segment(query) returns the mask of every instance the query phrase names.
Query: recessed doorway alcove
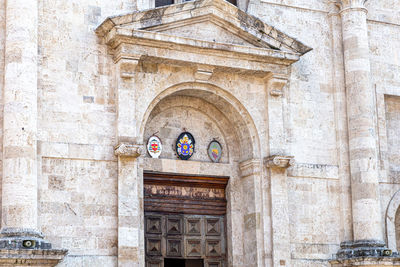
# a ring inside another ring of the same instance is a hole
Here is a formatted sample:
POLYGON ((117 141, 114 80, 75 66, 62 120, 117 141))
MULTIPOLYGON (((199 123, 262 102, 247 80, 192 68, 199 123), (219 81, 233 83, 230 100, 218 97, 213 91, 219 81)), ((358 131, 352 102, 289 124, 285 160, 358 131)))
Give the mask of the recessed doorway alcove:
POLYGON ((204 260, 204 266, 210 267, 229 266, 236 262, 244 261, 243 257, 256 258, 257 234, 256 226, 257 214, 256 198, 257 188, 261 188, 261 162, 253 158, 259 149, 258 138, 250 116, 240 103, 228 92, 210 84, 198 83, 186 83, 167 88, 149 105, 148 112, 144 114, 143 143, 147 143, 148 138, 155 133, 163 142, 163 151, 158 158, 151 158, 150 154, 143 155, 141 166, 143 170, 143 200, 145 257, 150 266, 161 266, 165 259, 193 259, 204 260), (191 132, 196 140, 196 151, 190 160, 179 160, 173 147, 177 138, 182 131, 191 132), (213 163, 207 154, 207 146, 214 138, 222 145, 223 155, 219 163, 213 163))
POLYGON ((226 266, 226 207, 225 190, 229 177, 186 176, 161 173, 152 173, 144 172, 144 207, 145 229, 146 262, 155 266, 179 266, 192 267, 203 266, 203 260, 209 266, 226 266))

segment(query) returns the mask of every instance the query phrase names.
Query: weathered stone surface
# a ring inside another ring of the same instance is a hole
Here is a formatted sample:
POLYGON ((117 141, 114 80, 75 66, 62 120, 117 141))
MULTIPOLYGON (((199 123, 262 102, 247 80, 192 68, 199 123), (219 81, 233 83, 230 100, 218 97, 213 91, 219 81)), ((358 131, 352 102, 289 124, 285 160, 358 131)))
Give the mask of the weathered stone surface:
MULTIPOLYGON (((31 228, 42 231, 48 243, 28 230, 25 234, 45 245, 68 249, 70 253, 59 266, 144 266, 143 171, 231 177, 226 192, 228 203, 226 220, 227 240, 227 266, 243 267, 252 266, 399 266, 398 258, 378 256, 386 245, 395 252, 400 244, 400 219, 396 194, 400 190, 399 175, 400 61, 397 51, 400 46, 400 3, 396 0, 351 0, 331 1, 309 0, 237 0, 240 10, 221 0, 197 0, 153 10, 154 1, 140 0, 95 1, 17 0, 0 0, 0 122, 0 171, 2 183, 2 227, 31 228), (188 161, 180 161, 175 157, 174 145, 177 135, 185 129, 195 134, 197 153, 188 161), (151 134, 160 136, 165 147, 160 159, 151 159, 143 148, 151 134), (369 238, 385 242, 376 249, 359 249, 350 244, 340 251, 340 242, 369 238), (223 145, 223 157, 219 163, 213 164, 206 153, 208 143, 215 138, 223 145), (290 167, 290 158, 264 160, 272 155, 293 155, 297 161, 290 167), (344 249, 353 257, 340 259, 332 256, 344 249), (376 257, 357 257, 357 252, 377 251, 376 257)), ((0 266, 53 266, 63 257, 64 250, 38 250, 0 250, 0 266)), ((22 239, 14 236, 12 242, 0 244, 19 246, 22 239)))

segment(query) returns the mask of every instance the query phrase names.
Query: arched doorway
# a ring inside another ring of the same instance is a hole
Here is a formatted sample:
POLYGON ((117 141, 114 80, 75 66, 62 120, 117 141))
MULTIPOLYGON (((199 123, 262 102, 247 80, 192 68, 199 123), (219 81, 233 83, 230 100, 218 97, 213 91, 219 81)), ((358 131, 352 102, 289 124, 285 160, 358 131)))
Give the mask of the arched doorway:
POLYGON ((212 85, 191 83, 178 85, 164 91, 150 106, 142 130, 144 144, 150 136, 155 134, 162 140, 164 149, 159 159, 153 159, 147 154, 143 157, 144 218, 145 256, 147 266, 187 266, 230 266, 234 260, 233 255, 241 255, 241 261, 257 259, 257 247, 262 246, 258 228, 262 219, 259 215, 260 204, 256 204, 259 198, 257 188, 261 188, 260 167, 256 168, 257 172, 244 173, 240 167, 246 162, 246 172, 251 159, 250 166, 261 165, 260 161, 255 160, 255 155, 259 150, 259 141, 251 119, 246 110, 240 107, 240 103, 226 92, 212 85), (196 140, 196 151, 190 160, 184 161, 177 158, 174 146, 177 136, 184 131, 190 132, 196 140), (207 146, 213 140, 217 140, 223 148, 223 154, 219 163, 213 163, 207 154, 207 146), (173 234, 169 233, 172 226, 173 234))

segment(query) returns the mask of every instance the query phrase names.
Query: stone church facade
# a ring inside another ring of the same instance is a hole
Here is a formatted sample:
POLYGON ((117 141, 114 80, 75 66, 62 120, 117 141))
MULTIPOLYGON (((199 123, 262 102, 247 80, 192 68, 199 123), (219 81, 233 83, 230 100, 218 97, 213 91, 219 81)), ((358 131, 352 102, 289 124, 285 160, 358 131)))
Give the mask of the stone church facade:
POLYGON ((400 140, 400 2, 396 0, 232 0, 161 1, 157 0, 0 0, 0 108, 1 211, 0 266, 138 266, 155 267, 204 266, 208 267, 289 266, 301 267, 328 266, 400 266, 400 140), (192 149, 184 159, 179 158, 186 144, 192 149), (162 143, 162 152, 155 156, 147 150, 160 149, 162 143), (147 142, 155 136, 162 142, 152 144, 147 142), (211 151, 210 142, 217 142, 219 148, 211 151))

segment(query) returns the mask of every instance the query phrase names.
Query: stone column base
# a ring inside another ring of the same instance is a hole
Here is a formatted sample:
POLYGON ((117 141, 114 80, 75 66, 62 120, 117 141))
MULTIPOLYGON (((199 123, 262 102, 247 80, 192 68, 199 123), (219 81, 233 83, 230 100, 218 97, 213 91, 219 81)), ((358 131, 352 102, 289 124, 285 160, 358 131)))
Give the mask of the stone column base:
POLYGON ((0 244, 0 266, 47 266, 45 267, 56 266, 64 258, 68 251, 64 249, 52 249, 51 243, 44 240, 42 234, 34 230, 30 229, 6 228, 1 231, 0 244))
POLYGON ((349 267, 353 266, 362 267, 381 267, 396 266, 400 266, 400 258, 396 257, 359 257, 361 258, 356 258, 344 260, 334 260, 330 261, 332 267, 349 267))
POLYGON ((336 255, 335 259, 330 261, 332 267, 351 267, 349 266, 368 267, 400 266, 400 259, 399 254, 388 249, 382 241, 372 240, 359 240, 355 241, 351 241, 341 242, 340 249, 336 255))

